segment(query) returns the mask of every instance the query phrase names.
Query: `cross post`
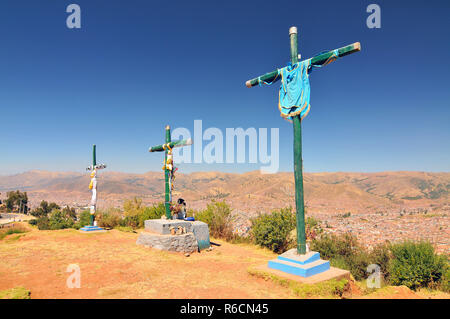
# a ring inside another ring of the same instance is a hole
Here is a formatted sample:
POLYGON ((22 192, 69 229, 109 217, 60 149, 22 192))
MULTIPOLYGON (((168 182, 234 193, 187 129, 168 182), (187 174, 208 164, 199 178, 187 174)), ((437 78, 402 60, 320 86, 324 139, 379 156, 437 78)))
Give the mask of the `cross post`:
MULTIPOLYGON (((306 238, 305 225, 304 202, 303 175, 302 148, 301 114, 291 117, 293 123, 294 137, 294 168, 295 190, 296 217, 297 237, 297 254, 302 255, 306 254, 306 238)), ((310 63, 311 67, 319 67, 327 65, 340 57, 360 51, 361 47, 359 41, 350 45, 334 50, 322 53, 312 58, 308 59, 310 63)), ((250 88, 261 83, 273 83, 279 80, 280 69, 267 73, 261 76, 247 81, 246 86, 250 88)), ((291 63, 293 65, 298 62, 299 57, 298 52, 297 28, 292 26, 289 30, 290 43, 291 63)))
POLYGON ((92 165, 85 169, 93 172, 90 174, 91 180, 89 187, 92 191, 92 195, 90 205, 90 225, 93 226, 94 224, 95 215, 96 211, 97 195, 97 170, 103 169, 107 166, 104 164, 97 165, 96 158, 96 146, 94 143, 93 148, 93 153, 92 158, 93 160, 92 165))
POLYGON ((170 125, 166 125, 165 130, 165 143, 160 145, 155 146, 150 148, 148 152, 158 152, 165 151, 164 164, 163 168, 165 175, 165 211, 167 219, 171 219, 171 214, 170 207, 172 198, 172 194, 171 179, 174 173, 175 169, 173 165, 173 160, 172 149, 175 147, 180 147, 185 146, 192 145, 192 141, 190 138, 185 140, 171 141, 170 125))

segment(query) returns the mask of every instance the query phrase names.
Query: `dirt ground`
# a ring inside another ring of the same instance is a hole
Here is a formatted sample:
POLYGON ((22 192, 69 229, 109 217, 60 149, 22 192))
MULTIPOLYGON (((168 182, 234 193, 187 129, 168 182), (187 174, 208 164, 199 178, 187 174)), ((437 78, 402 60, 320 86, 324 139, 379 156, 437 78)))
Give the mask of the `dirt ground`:
MULTIPOLYGON (((27 233, 9 235, 0 241, 0 290, 21 286, 31 291, 31 298, 178 298, 182 299, 199 298, 298 298, 291 289, 282 286, 275 282, 252 276, 247 271, 248 267, 263 264, 277 255, 266 250, 247 245, 233 245, 217 240, 213 241, 223 244, 209 252, 195 253, 187 257, 181 254, 160 251, 136 245, 137 233, 129 233, 113 230, 105 233, 85 234, 75 230, 41 231, 34 229, 27 233), (73 272, 67 272, 67 267, 72 264, 78 265, 81 273, 81 288, 68 288, 66 281, 73 272)), ((429 298, 415 293, 407 294, 401 290, 400 298, 429 298)), ((374 298, 395 298, 397 291, 388 291, 374 298)))

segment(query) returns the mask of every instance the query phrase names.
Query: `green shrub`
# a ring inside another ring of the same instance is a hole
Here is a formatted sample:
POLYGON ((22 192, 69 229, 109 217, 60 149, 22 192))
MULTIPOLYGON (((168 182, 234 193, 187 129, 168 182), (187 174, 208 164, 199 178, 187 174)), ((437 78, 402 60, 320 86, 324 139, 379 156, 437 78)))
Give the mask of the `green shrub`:
POLYGON ((122 218, 120 212, 116 211, 110 211, 108 212, 103 212, 99 213, 96 217, 96 219, 98 226, 106 228, 113 228, 118 226, 121 224, 122 218))
POLYGON ((39 230, 49 230, 50 228, 49 222, 49 218, 46 216, 38 218, 36 224, 39 230))
POLYGON ((392 245, 391 250, 393 255, 393 259, 389 266, 390 280, 393 285, 404 285, 414 290, 421 287, 437 287, 443 281, 448 270, 448 259, 444 256, 440 256, 436 254, 433 247, 430 243, 422 242, 416 243, 408 241, 406 242, 392 245))
POLYGON ((49 203, 48 202, 43 200, 42 202, 41 200, 40 206, 31 211, 31 215, 36 217, 38 218, 43 217, 47 217, 52 211, 56 209, 60 209, 60 206, 53 202, 49 203))
POLYGON ((131 227, 134 229, 138 228, 139 227, 140 219, 140 215, 134 215, 132 216, 127 216, 120 222, 120 226, 123 227, 131 227))
POLYGON ((371 264, 367 251, 361 248, 358 248, 354 253, 354 254, 350 256, 345 260, 348 266, 348 269, 356 280, 361 280, 365 279, 370 275, 367 271, 368 266, 371 264))
POLYGON ((332 266, 344 269, 349 270, 356 280, 361 280, 368 277, 367 266, 371 264, 369 255, 365 249, 358 243, 357 238, 350 234, 346 234, 339 236, 325 234, 311 242, 310 250, 320 252, 322 258, 329 260, 332 266))
POLYGON ((32 219, 28 220, 28 222, 29 224, 35 226, 33 225, 37 225, 37 219, 32 219))
POLYGON ((50 213, 49 222, 49 229, 54 230, 64 229, 73 227, 75 223, 74 218, 72 211, 63 209, 64 210, 59 210, 55 209, 50 213))
POLYGON ((340 236, 324 234, 319 238, 311 242, 310 250, 311 250, 320 252, 321 256, 326 259, 329 259, 339 257, 347 258, 353 255, 360 247, 356 237, 355 237, 350 234, 345 234, 340 236))
POLYGON ((125 218, 119 224, 124 227, 126 226, 131 227, 135 229, 141 227, 144 223, 145 219, 144 219, 144 214, 149 212, 146 207, 142 205, 142 199, 135 197, 131 200, 124 201, 124 214, 125 218))
POLYGON ((392 254, 390 249, 390 245, 385 243, 386 244, 380 244, 374 247, 370 253, 369 252, 369 256, 370 264, 376 264, 380 266, 380 270, 382 275, 385 282, 389 282, 389 264, 392 259, 392 254))
POLYGON ((125 200, 123 214, 119 209, 113 208, 103 212, 98 212, 96 219, 99 226, 108 228, 129 227, 135 229, 144 227, 145 220, 152 219, 158 219, 165 214, 165 207, 163 202, 149 207, 143 206, 140 198, 135 197, 131 200, 125 200))
POLYGON ((73 226, 77 229, 79 229, 85 226, 90 225, 90 221, 91 215, 89 211, 87 210, 83 211, 79 214, 79 215, 77 223, 73 226))
POLYGON ((145 207, 143 211, 138 216, 138 226, 139 228, 143 228, 145 223, 145 220, 154 219, 160 219, 164 214, 165 216, 165 208, 164 203, 159 203, 159 204, 151 206, 152 207, 145 207))
POLYGON ((285 208, 278 211, 275 211, 270 214, 264 214, 252 219, 251 235, 257 245, 266 247, 275 252, 280 253, 284 252, 288 247, 290 242, 288 238, 289 233, 296 227, 296 219, 291 208, 285 208))
POLYGON ((198 212, 195 215, 195 219, 207 223, 209 226, 210 233, 212 237, 221 238, 227 240, 231 240, 235 237, 233 233, 231 215, 231 209, 228 204, 224 201, 217 201, 213 200, 210 204, 208 204, 206 209, 198 212))
POLYGON ((438 287, 441 290, 445 292, 450 293, 450 267, 447 267, 447 270, 444 275, 438 287))

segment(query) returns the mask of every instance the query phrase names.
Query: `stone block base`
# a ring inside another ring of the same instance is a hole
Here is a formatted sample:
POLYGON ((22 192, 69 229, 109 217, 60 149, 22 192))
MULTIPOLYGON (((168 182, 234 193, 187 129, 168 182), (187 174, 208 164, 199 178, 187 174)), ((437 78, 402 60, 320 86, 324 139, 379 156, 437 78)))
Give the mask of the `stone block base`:
POLYGON ((192 231, 192 222, 181 220, 154 219, 150 219, 145 221, 145 228, 147 231, 154 232, 154 233, 167 235, 170 234, 170 228, 173 226, 176 230, 179 226, 185 228, 187 233, 192 231))
POLYGON ((181 235, 171 234, 171 229, 176 232, 181 227, 187 233, 193 234, 197 242, 197 246, 199 251, 206 249, 210 247, 209 230, 208 224, 200 221, 191 221, 179 220, 155 219, 145 220, 145 229, 148 233, 152 233, 162 235, 182 236, 181 235))
POLYGON ((192 223, 192 230, 195 237, 197 241, 199 251, 206 249, 210 247, 209 229, 208 224, 205 223, 200 221, 195 221, 190 223, 192 223))
POLYGON ((140 233, 140 234, 136 242, 136 244, 154 248, 156 249, 170 251, 188 253, 194 252, 198 250, 198 246, 196 238, 192 232, 180 235, 172 235, 158 234, 144 231, 140 233))

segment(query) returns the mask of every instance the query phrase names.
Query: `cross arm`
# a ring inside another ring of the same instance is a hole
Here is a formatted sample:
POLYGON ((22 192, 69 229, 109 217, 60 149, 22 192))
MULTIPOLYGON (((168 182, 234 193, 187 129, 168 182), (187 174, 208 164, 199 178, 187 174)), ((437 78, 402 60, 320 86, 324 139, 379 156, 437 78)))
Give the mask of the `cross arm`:
POLYGON ((86 168, 86 170, 91 171, 89 170, 99 169, 103 169, 107 167, 106 164, 100 164, 98 165, 92 166, 92 165, 86 168))
MULTIPOLYGON (((281 77, 278 76, 278 70, 276 70, 265 74, 261 76, 247 81, 246 86, 250 88, 259 84, 260 80, 261 81, 272 83, 278 81, 281 77)), ((325 52, 314 57, 309 59, 311 61, 311 65, 316 66, 321 66, 330 59, 333 55, 335 50, 325 52)), ((361 51, 361 46, 359 42, 355 43, 351 44, 341 48, 337 49, 338 57, 342 57, 353 53, 361 51)))
MULTIPOLYGON (((168 145, 170 148, 179 147, 185 146, 192 145, 192 140, 190 137, 189 139, 183 140, 173 141, 169 143, 168 144, 168 145)), ((166 144, 161 144, 163 145, 159 145, 149 148, 149 152, 158 152, 167 150, 165 148, 166 144)))

